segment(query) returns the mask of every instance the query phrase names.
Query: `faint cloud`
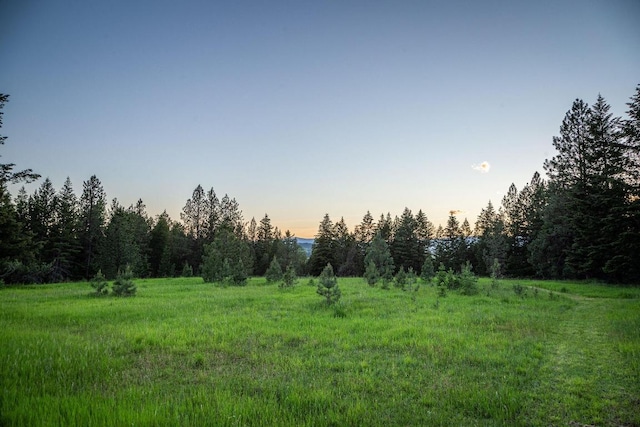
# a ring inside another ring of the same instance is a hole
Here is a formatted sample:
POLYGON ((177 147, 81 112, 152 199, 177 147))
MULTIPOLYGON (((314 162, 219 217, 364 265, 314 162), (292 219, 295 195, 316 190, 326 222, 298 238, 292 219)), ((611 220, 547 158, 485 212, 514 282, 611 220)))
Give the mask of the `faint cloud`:
POLYGON ((489 162, 485 161, 478 165, 472 165, 472 167, 473 169, 482 173, 488 173, 490 169, 490 165, 489 162))

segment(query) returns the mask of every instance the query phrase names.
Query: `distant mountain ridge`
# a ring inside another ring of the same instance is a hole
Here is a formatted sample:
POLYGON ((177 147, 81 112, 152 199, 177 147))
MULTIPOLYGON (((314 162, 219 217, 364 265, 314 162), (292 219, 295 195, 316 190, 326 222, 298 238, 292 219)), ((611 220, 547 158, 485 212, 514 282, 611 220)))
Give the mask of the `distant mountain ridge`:
POLYGON ((304 249, 308 257, 309 256, 310 256, 312 249, 313 244, 315 241, 315 239, 303 238, 296 237, 297 244, 302 248, 304 249))

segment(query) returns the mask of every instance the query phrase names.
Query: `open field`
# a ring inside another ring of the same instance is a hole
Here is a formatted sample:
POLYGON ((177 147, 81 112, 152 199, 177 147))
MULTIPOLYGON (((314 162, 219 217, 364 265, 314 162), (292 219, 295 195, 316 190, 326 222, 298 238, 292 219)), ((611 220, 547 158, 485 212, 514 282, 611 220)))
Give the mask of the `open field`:
POLYGON ((529 287, 525 297, 515 295, 511 281, 502 281, 498 289, 491 289, 488 280, 480 280, 481 295, 462 296, 452 292, 438 300, 435 288, 424 284, 417 293, 368 287, 362 279, 339 279, 344 299, 337 310, 325 306, 305 278, 288 291, 255 278, 244 288, 224 288, 203 283, 200 278, 183 279, 137 280, 138 294, 134 298, 90 297, 86 282, 0 289, 0 424, 7 425, 385 425, 640 425, 640 289, 563 282, 518 281, 529 287))

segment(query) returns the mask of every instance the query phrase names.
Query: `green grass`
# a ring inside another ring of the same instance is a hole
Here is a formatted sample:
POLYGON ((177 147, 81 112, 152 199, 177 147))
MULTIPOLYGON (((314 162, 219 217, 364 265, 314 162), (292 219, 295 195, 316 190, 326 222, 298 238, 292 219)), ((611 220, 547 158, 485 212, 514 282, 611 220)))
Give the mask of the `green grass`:
POLYGON ((245 288, 219 287, 194 279, 137 280, 138 292, 134 298, 89 297, 90 287, 86 282, 0 289, 0 425, 6 425, 337 425, 640 425, 640 301, 638 289, 606 287, 595 284, 530 281, 504 282, 492 290, 488 280, 480 280, 481 294, 471 297, 450 292, 438 300, 436 288, 423 285, 415 297, 409 292, 371 288, 361 279, 339 279, 343 296, 339 309, 326 307, 305 278, 293 289, 282 290, 255 278, 245 288), (524 298, 513 293, 513 283, 539 288, 537 294, 529 287, 524 298))

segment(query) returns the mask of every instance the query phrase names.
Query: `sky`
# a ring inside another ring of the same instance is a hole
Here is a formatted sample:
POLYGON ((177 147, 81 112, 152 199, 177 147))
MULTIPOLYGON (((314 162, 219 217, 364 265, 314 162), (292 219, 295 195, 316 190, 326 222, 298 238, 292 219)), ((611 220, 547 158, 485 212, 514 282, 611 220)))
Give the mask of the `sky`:
MULTIPOLYGON (((10 94, 1 134, 9 138, 0 150, 3 162, 15 163, 17 169, 31 168, 60 189, 68 176, 80 196, 83 182, 96 174, 109 197, 127 206, 141 198, 152 217, 166 211, 175 221, 197 185, 237 199, 246 221, 268 215, 273 225, 302 237, 314 237, 325 212, 336 223, 342 216, 352 230, 369 210, 375 219, 388 212, 399 217, 406 206, 415 214, 421 209, 434 224, 445 224, 450 210, 473 223, 490 200, 496 207, 513 182, 520 190, 554 153, 552 139, 576 97, 592 104, 600 92, 610 104, 614 114, 622 117, 640 79, 640 0, 443 1, 119 1, 40 1, 0 0, 0 93, 10 94)), ((30 194, 43 180, 26 187, 30 194)))

